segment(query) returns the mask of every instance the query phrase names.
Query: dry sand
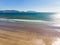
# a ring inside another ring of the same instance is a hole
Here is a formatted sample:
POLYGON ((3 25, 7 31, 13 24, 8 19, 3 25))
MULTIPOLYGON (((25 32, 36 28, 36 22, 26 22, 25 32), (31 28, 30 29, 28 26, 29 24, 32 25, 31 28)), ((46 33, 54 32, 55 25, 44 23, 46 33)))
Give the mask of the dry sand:
MULTIPOLYGON (((58 32, 54 30, 47 28, 49 27, 43 24, 33 23, 22 22, 18 23, 11 22, 13 23, 9 22, 0 22, 0 45, 56 45, 52 43, 54 42, 54 41, 58 39, 59 39, 60 35, 59 37, 60 33, 60 32, 58 32)), ((58 43, 57 45, 59 45, 58 43)))

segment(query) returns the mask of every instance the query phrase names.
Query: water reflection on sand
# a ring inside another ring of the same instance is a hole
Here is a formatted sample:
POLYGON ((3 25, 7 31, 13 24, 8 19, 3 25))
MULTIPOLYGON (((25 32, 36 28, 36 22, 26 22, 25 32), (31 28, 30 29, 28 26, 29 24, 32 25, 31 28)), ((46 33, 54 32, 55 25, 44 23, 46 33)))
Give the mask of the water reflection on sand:
POLYGON ((60 38, 50 38, 52 39, 47 40, 49 39, 37 39, 33 40, 34 44, 35 45, 60 45, 60 38))
POLYGON ((14 22, 16 23, 4 22, 0 22, 0 45, 60 45, 60 38, 57 37, 60 37, 60 32, 55 30, 55 27, 53 30, 51 27, 51 30, 49 26, 49 29, 46 25, 42 24, 26 23, 26 22, 21 23, 23 22, 18 23, 14 22))
POLYGON ((56 38, 52 43, 52 45, 60 45, 60 38, 56 38))

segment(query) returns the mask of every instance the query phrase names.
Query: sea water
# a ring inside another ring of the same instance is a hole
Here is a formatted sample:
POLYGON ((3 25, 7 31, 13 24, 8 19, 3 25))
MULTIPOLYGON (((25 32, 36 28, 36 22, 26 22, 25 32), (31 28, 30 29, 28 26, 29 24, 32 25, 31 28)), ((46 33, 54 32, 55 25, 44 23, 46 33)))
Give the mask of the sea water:
MULTIPOLYGON (((60 28, 60 13, 0 13, 0 21, 6 21, 13 22, 17 22, 18 20, 18 22, 22 21, 27 22, 34 22, 41 23, 41 22, 46 24, 47 25, 51 26, 52 28, 52 26, 55 27, 59 27, 60 28)), ((60 38, 58 37, 55 39, 54 40, 51 45, 60 45, 60 38)), ((39 42, 40 40, 42 44, 43 42, 43 40, 41 40, 37 39, 36 42, 38 45, 41 43, 39 42)), ((60 29, 58 29, 55 28, 56 31, 60 32, 59 30, 60 30, 60 29)), ((35 41, 35 40, 34 39, 34 41, 35 41)))
POLYGON ((60 13, 50 13, 46 12, 42 12, 40 13, 0 13, 0 21, 6 21, 15 22, 19 21, 17 22, 21 21, 32 22, 39 22, 40 24, 40 22, 44 23, 48 24, 47 25, 60 27, 60 13))

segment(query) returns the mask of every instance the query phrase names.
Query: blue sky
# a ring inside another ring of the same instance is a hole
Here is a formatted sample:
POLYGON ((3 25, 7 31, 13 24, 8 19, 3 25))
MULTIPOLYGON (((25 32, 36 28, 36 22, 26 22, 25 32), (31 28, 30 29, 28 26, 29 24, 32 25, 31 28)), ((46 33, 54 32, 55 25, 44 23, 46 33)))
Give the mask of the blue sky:
POLYGON ((0 10, 20 10, 25 11, 29 10, 38 11, 44 11, 42 12, 46 11, 50 12, 55 11, 59 11, 60 9, 60 0, 0 0, 0 10))

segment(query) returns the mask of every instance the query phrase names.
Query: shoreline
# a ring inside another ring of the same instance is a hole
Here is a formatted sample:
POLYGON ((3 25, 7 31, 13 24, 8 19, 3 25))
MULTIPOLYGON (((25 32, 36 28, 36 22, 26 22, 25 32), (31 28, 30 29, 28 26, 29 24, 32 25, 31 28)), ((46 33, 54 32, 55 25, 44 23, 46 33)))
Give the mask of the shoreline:
POLYGON ((41 42, 41 45, 43 45, 43 44, 48 45, 48 44, 51 45, 52 41, 54 41, 56 38, 60 38, 60 32, 56 31, 56 30, 51 29, 47 25, 44 25, 44 24, 38 24, 38 23, 19 22, 18 24, 17 22, 2 22, 2 21, 0 22, 0 45, 38 45, 39 44, 40 45, 40 43, 38 43, 39 41, 43 41, 41 42), (37 42, 35 42, 36 40, 37 42), (46 44, 45 43, 46 43, 46 44))

